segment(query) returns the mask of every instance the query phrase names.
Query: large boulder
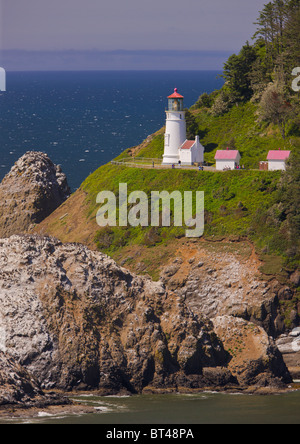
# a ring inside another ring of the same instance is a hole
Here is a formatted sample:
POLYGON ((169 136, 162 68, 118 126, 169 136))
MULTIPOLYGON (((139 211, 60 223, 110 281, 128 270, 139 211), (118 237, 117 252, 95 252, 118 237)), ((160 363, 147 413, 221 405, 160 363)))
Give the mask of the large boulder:
POLYGON ((70 191, 65 174, 62 171, 60 166, 55 166, 46 153, 30 151, 25 154, 14 164, 9 173, 5 176, 0 185, 0 198, 1 202, 0 213, 0 237, 8 237, 13 234, 18 234, 25 233, 33 225, 40 222, 49 215, 69 197, 70 191))
POLYGON ((99 252, 92 251, 80 244, 63 244, 55 239, 35 236, 12 236, 0 241, 0 349, 30 372, 43 388, 78 389, 101 389, 106 392, 118 392, 122 390, 141 392, 146 385, 158 388, 177 387, 201 387, 207 383, 202 374, 203 367, 226 366, 227 355, 213 331, 212 324, 205 318, 195 315, 187 307, 181 297, 165 291, 161 284, 144 277, 137 276, 120 267, 111 259, 99 252))
POLYGON ((213 319, 215 331, 229 353, 231 357, 228 368, 237 379, 240 385, 245 387, 258 386, 271 386, 280 387, 283 379, 287 382, 291 382, 291 378, 281 355, 277 348, 274 340, 268 336, 263 328, 242 319, 231 316, 218 316, 213 319))

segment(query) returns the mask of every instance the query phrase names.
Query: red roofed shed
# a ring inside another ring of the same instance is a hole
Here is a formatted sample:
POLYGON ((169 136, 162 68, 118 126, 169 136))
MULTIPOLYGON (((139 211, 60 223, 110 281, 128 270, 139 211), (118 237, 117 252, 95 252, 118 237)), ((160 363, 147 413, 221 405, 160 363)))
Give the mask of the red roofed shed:
POLYGON ((218 150, 215 155, 216 165, 216 169, 219 170, 234 169, 238 166, 239 166, 241 158, 240 154, 238 150, 232 150, 226 149, 228 150, 218 150))
POLYGON ((270 150, 267 157, 268 163, 268 170, 270 171, 281 170, 285 170, 286 168, 286 162, 290 156, 291 152, 292 151, 278 150, 270 150))

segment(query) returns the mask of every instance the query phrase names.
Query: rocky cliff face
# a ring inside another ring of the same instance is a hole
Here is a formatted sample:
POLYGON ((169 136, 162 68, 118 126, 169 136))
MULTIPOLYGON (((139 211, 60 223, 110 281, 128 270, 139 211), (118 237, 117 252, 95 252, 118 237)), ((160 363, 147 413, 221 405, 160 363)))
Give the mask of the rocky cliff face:
POLYGON ((162 286, 148 279, 132 275, 103 254, 91 251, 82 245, 64 244, 49 238, 23 237, 13 236, 0 242, 1 283, 0 303, 0 349, 16 360, 39 381, 42 388, 60 388, 66 390, 74 388, 100 388, 115 391, 125 388, 133 392, 140 391, 147 385, 188 385, 201 374, 202 368, 226 363, 226 353, 213 332, 211 323, 194 315, 179 298, 166 293, 162 286))
POLYGON ((291 380, 277 348, 263 329, 256 328, 253 323, 247 323, 245 333, 253 341, 256 337, 256 344, 260 343, 247 376, 245 366, 239 374, 237 367, 228 365, 232 360, 224 332, 233 331, 234 317, 220 316, 211 322, 200 310, 194 311, 186 302, 186 295, 164 288, 162 282, 155 282, 145 277, 138 276, 119 266, 111 259, 80 244, 63 244, 54 238, 33 236, 14 236, 0 241, 0 349, 3 359, 14 362, 36 381, 36 387, 43 389, 96 389, 104 393, 117 393, 125 390, 134 393, 150 390, 222 388, 245 389, 252 385, 280 385, 291 380))
POLYGON ((0 197, 1 201, 0 216, 0 237, 7 237, 13 234, 18 234, 26 232, 32 224, 39 223, 65 201, 70 194, 70 190, 68 186, 66 177, 59 166, 54 165, 47 155, 41 152, 34 152, 32 151, 27 153, 19 159, 4 178, 0 186, 0 197))
POLYGON ((235 243, 225 242, 216 244, 201 242, 183 241, 181 246, 178 250, 178 256, 162 269, 161 278, 167 288, 184 297, 186 305, 195 313, 204 315, 212 321, 216 333, 231 357, 228 367, 241 384, 251 384, 255 381, 263 380, 262 372, 258 369, 267 368, 264 363, 269 362, 269 369, 272 373, 276 367, 281 375, 285 367, 277 360, 278 354, 277 345, 284 354, 284 360, 294 378, 298 378, 300 373, 299 356, 299 348, 296 344, 300 333, 296 327, 290 336, 286 328, 281 310, 281 306, 287 296, 291 300, 294 292, 285 285, 280 284, 274 276, 268 280, 261 274, 260 269, 261 264, 250 244, 246 242, 235 243))

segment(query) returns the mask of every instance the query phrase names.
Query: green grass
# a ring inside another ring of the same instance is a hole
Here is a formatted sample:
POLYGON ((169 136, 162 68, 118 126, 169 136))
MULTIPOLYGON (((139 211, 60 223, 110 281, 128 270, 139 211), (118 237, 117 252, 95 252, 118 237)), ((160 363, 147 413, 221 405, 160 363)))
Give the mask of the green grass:
POLYGON ((163 134, 159 134, 154 137, 153 138, 148 145, 139 152, 139 157, 141 157, 162 158, 163 154, 164 144, 164 136, 163 134))
MULTIPOLYGON (((224 235, 228 236, 232 235, 247 236, 254 216, 258 210, 267 207, 273 203, 274 191, 281 176, 279 172, 252 171, 204 172, 185 170, 151 170, 118 166, 108 164, 100 168, 88 177, 81 186, 86 193, 89 204, 89 216, 94 218, 100 205, 96 203, 96 197, 99 192, 105 190, 113 191, 118 197, 119 183, 127 183, 129 195, 132 191, 141 190, 147 193, 150 202, 151 191, 160 191, 165 190, 169 192, 176 190, 181 192, 188 191, 204 191, 205 199, 205 235, 224 235)), ((186 228, 172 226, 170 227, 125 227, 99 228, 96 238, 100 248, 109 253, 125 245, 136 244, 152 245, 162 243, 172 238, 184 236, 186 228)))
MULTIPOLYGON (((249 102, 232 108, 226 113, 220 116, 213 116, 206 108, 193 110, 193 114, 196 121, 201 142, 205 148, 204 160, 210 164, 215 164, 214 156, 217 149, 225 149, 229 142, 233 139, 235 139, 236 148, 240 151, 242 157, 241 164, 248 169, 259 169, 259 161, 265 161, 269 150, 276 149, 291 149, 291 144, 296 137, 288 137, 283 141, 278 128, 262 123, 257 122, 257 106, 249 102)), ((139 157, 157 158, 162 158, 164 147, 164 138, 163 134, 157 134, 152 139, 149 144, 143 147, 138 154, 139 157)), ((116 159, 121 159, 127 156, 128 149, 116 159)))
POLYGON ((196 115, 196 120, 199 126, 199 133, 202 144, 206 147, 205 156, 205 160, 214 164, 214 156, 217 149, 225 149, 231 139, 234 139, 236 147, 240 152, 242 158, 241 162, 246 168, 257 169, 260 161, 265 161, 269 150, 290 148, 290 138, 283 140, 277 128, 258 122, 256 113, 257 107, 253 104, 249 102, 232 108, 226 114, 219 116, 214 116, 207 111, 200 109, 196 115))

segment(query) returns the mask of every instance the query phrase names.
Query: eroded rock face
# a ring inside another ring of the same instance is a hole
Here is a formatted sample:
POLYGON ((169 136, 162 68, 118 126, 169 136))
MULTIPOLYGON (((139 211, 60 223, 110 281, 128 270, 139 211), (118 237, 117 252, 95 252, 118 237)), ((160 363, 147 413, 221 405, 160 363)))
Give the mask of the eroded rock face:
MULTIPOLYGON (((257 261, 253 260, 242 261, 238 256, 231 253, 210 253, 206 251, 205 257, 196 257, 188 264, 179 259, 173 264, 162 270, 161 278, 168 288, 185 295, 187 303, 193 311, 202 313, 211 319, 217 316, 229 315, 239 317, 259 323, 270 334, 274 334, 274 307, 277 294, 276 284, 267 282, 260 278, 257 261)), ((199 254, 203 253, 199 248, 199 254)))
POLYGON ((213 319, 213 322, 216 334, 221 338, 225 348, 230 351, 231 357, 228 368, 237 379, 240 385, 249 386, 264 386, 270 382, 270 376, 274 378, 273 383, 279 385, 283 376, 286 381, 290 381, 290 377, 286 367, 273 339, 269 337, 263 328, 256 325, 243 319, 230 316, 218 316, 213 319))
POLYGON ((202 368, 226 365, 227 355, 213 331, 212 325, 207 319, 194 315, 181 298, 165 291, 161 284, 132 274, 120 267, 108 257, 78 244, 63 244, 54 239, 29 236, 13 236, 0 241, 0 350, 14 359, 36 378, 42 388, 60 388, 66 390, 77 388, 98 388, 110 392, 117 392, 123 389, 139 393, 145 386, 162 387, 200 387, 208 383, 202 375, 202 368))
POLYGON ((29 151, 19 159, 4 178, 0 185, 0 198, 1 202, 0 215, 0 237, 8 237, 13 234, 18 234, 25 233, 32 224, 39 223, 65 201, 70 194, 70 189, 67 183, 66 177, 59 166, 54 165, 46 153, 29 151))
MULTIPOLYGON (((59 388, 63 390, 96 389, 104 394, 126 392, 137 393, 144 391, 206 389, 244 389, 249 384, 262 384, 259 375, 263 376, 265 386, 289 381, 289 376, 278 351, 269 340, 268 335, 261 329, 258 342, 263 339, 259 356, 251 355, 241 371, 237 371, 237 366, 230 366, 231 356, 224 328, 224 321, 216 323, 200 313, 196 313, 185 303, 185 296, 164 288, 161 282, 154 282, 148 278, 138 276, 119 266, 104 254, 91 250, 80 244, 63 244, 52 237, 16 236, 0 240, 0 350, 3 356, 14 361, 35 380, 38 388, 45 389, 59 388)), ((239 330, 240 325, 229 326, 229 331, 239 330)))
MULTIPOLYGON (((181 255, 170 262, 161 272, 161 278, 167 287, 183 297, 188 307, 195 313, 200 313, 210 319, 214 325, 214 329, 230 357, 228 368, 237 379, 240 385, 265 385, 268 381, 276 384, 276 374, 280 378, 284 375, 284 381, 291 381, 287 367, 297 376, 299 372, 299 358, 293 350, 280 354, 272 337, 276 338, 285 328, 280 312, 280 305, 278 300, 286 294, 293 294, 290 288, 284 288, 274 279, 267 281, 263 279, 259 271, 260 263, 247 244, 237 246, 233 254, 231 243, 224 243, 217 247, 200 244, 192 244, 180 250, 181 255), (274 381, 269 380, 271 375, 275 377, 274 381), (241 254, 236 254, 239 247, 241 254)), ((276 344, 286 344, 287 340, 283 339, 276 344)), ((287 349, 280 347, 283 351, 287 349)))

